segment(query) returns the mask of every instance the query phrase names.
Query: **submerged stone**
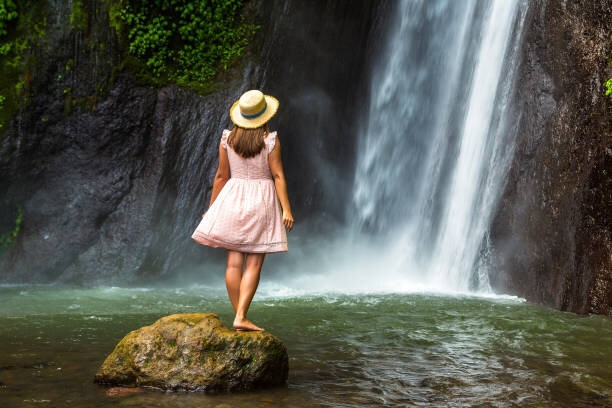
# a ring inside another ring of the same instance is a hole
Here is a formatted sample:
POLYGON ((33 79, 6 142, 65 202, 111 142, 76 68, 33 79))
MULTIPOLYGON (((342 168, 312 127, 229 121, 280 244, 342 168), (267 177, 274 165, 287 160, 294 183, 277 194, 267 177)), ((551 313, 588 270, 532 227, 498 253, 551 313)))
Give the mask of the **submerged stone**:
POLYGON ((163 317, 152 324, 130 332, 118 343, 113 351, 105 360, 94 377, 96 383, 135 387, 146 386, 175 391, 198 391, 215 392, 249 390, 284 384, 288 375, 288 356, 286 347, 280 339, 267 332, 248 331, 237 332, 224 326, 215 313, 190 313, 188 314, 175 314, 163 317))

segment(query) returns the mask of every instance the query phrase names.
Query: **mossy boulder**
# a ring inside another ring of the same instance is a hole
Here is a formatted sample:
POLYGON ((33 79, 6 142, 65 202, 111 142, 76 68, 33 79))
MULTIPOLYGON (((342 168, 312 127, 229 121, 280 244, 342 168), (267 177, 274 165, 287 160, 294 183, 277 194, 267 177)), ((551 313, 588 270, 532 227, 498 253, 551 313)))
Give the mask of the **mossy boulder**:
POLYGON ((94 377, 95 383, 129 386, 157 387, 164 390, 220 392, 249 390, 285 384, 288 374, 288 356, 286 347, 280 339, 267 332, 248 331, 238 332, 225 327, 215 313, 190 313, 164 316, 152 324, 130 332, 118 343, 113 351, 105 360, 94 377))

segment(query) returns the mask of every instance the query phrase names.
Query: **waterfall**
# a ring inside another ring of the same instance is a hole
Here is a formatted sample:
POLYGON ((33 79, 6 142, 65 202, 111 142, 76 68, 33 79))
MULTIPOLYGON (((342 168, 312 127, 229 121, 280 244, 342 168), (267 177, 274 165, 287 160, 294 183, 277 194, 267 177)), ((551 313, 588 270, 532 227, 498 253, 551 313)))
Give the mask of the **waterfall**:
POLYGON ((504 182, 506 172, 513 153, 516 127, 510 102, 519 43, 527 2, 523 0, 479 0, 453 1, 406 0, 397 4, 397 11, 392 15, 386 39, 372 70, 369 103, 359 124, 358 151, 352 203, 349 212, 354 234, 366 234, 379 248, 377 257, 385 263, 379 267, 403 277, 410 287, 446 291, 489 291, 487 276, 481 257, 486 251, 488 226, 504 182))

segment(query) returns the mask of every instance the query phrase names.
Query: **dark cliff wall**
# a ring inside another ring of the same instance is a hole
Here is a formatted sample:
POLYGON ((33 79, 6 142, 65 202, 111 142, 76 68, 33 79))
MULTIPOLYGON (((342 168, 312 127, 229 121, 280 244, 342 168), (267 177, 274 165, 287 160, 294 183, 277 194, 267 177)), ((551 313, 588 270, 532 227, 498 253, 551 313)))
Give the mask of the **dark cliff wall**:
POLYGON ((525 33, 517 93, 518 108, 522 112, 515 156, 501 202, 491 228, 496 271, 491 280, 495 289, 523 296, 528 300, 575 312, 611 314, 612 298, 612 191, 610 184, 612 168, 612 150, 611 101, 605 94, 603 83, 612 75, 611 53, 612 5, 609 1, 581 0, 538 0, 531 2, 525 25, 525 33))
POLYGON ((258 88, 280 99, 279 113, 271 122, 272 128, 278 129, 294 215, 298 224, 324 209, 331 220, 342 218, 340 205, 348 191, 345 185, 351 171, 351 114, 351 102, 360 89, 365 43, 379 3, 359 1, 302 2, 287 0, 250 2, 249 6, 263 27, 250 49, 250 60, 236 75, 226 74, 220 91, 203 96, 175 85, 157 89, 137 85, 129 70, 116 70, 122 61, 116 31, 109 26, 108 1, 94 0, 84 2, 87 22, 86 29, 70 27, 70 2, 37 2, 34 7, 43 5, 47 20, 46 46, 30 51, 40 57, 38 66, 31 74, 31 100, 10 123, 0 143, 0 224, 10 228, 17 207, 23 208, 23 219, 16 244, 0 254, 0 282, 67 282, 88 285, 111 285, 144 284, 221 254, 197 244, 190 237, 208 203, 217 162, 218 142, 222 129, 231 126, 227 109, 245 90, 258 88), (101 84, 107 84, 108 92, 102 97, 97 97, 101 84), (64 71, 69 59, 74 64, 69 74, 64 71), (336 194, 323 193, 327 188, 336 194), (324 197, 335 197, 326 203, 324 197))
MULTIPOLYGON (((243 63, 218 80, 222 90, 203 96, 175 85, 157 89, 139 85, 128 69, 120 70, 122 55, 116 32, 109 25, 107 1, 85 0, 86 28, 71 27, 71 2, 26 2, 47 16, 46 33, 39 46, 27 50, 38 62, 26 76, 31 99, 15 116, 0 139, 0 233, 13 228, 19 207, 24 211, 16 243, 9 249, 0 251, 0 282, 67 282, 88 285, 146 284, 198 265, 207 258, 223 256, 221 252, 200 246, 189 238, 209 200, 221 130, 231 125, 226 109, 246 90, 258 87, 280 99, 279 113, 270 124, 279 131, 290 196, 298 229, 321 217, 328 222, 342 222, 353 179, 355 118, 367 99, 367 73, 393 2, 350 1, 302 2, 293 0, 251 1, 249 7, 263 27, 243 63)), ((525 25, 516 99, 520 127, 515 156, 499 208, 491 227, 494 267, 490 281, 496 289, 564 310, 610 314, 612 302, 611 196, 610 181, 612 153, 610 111, 612 105, 601 84, 612 75, 610 60, 611 5, 606 0, 532 0, 525 25)))

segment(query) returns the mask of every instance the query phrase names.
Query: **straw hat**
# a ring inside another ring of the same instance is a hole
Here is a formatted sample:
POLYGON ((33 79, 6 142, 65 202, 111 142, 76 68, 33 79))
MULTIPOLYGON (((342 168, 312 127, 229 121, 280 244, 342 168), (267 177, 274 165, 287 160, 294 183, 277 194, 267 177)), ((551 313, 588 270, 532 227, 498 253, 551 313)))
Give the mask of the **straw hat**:
POLYGON ((264 95, 260 90, 249 90, 242 95, 230 108, 230 117, 233 123, 244 128, 257 128, 265 123, 274 116, 278 108, 279 103, 277 99, 268 95, 264 95))

